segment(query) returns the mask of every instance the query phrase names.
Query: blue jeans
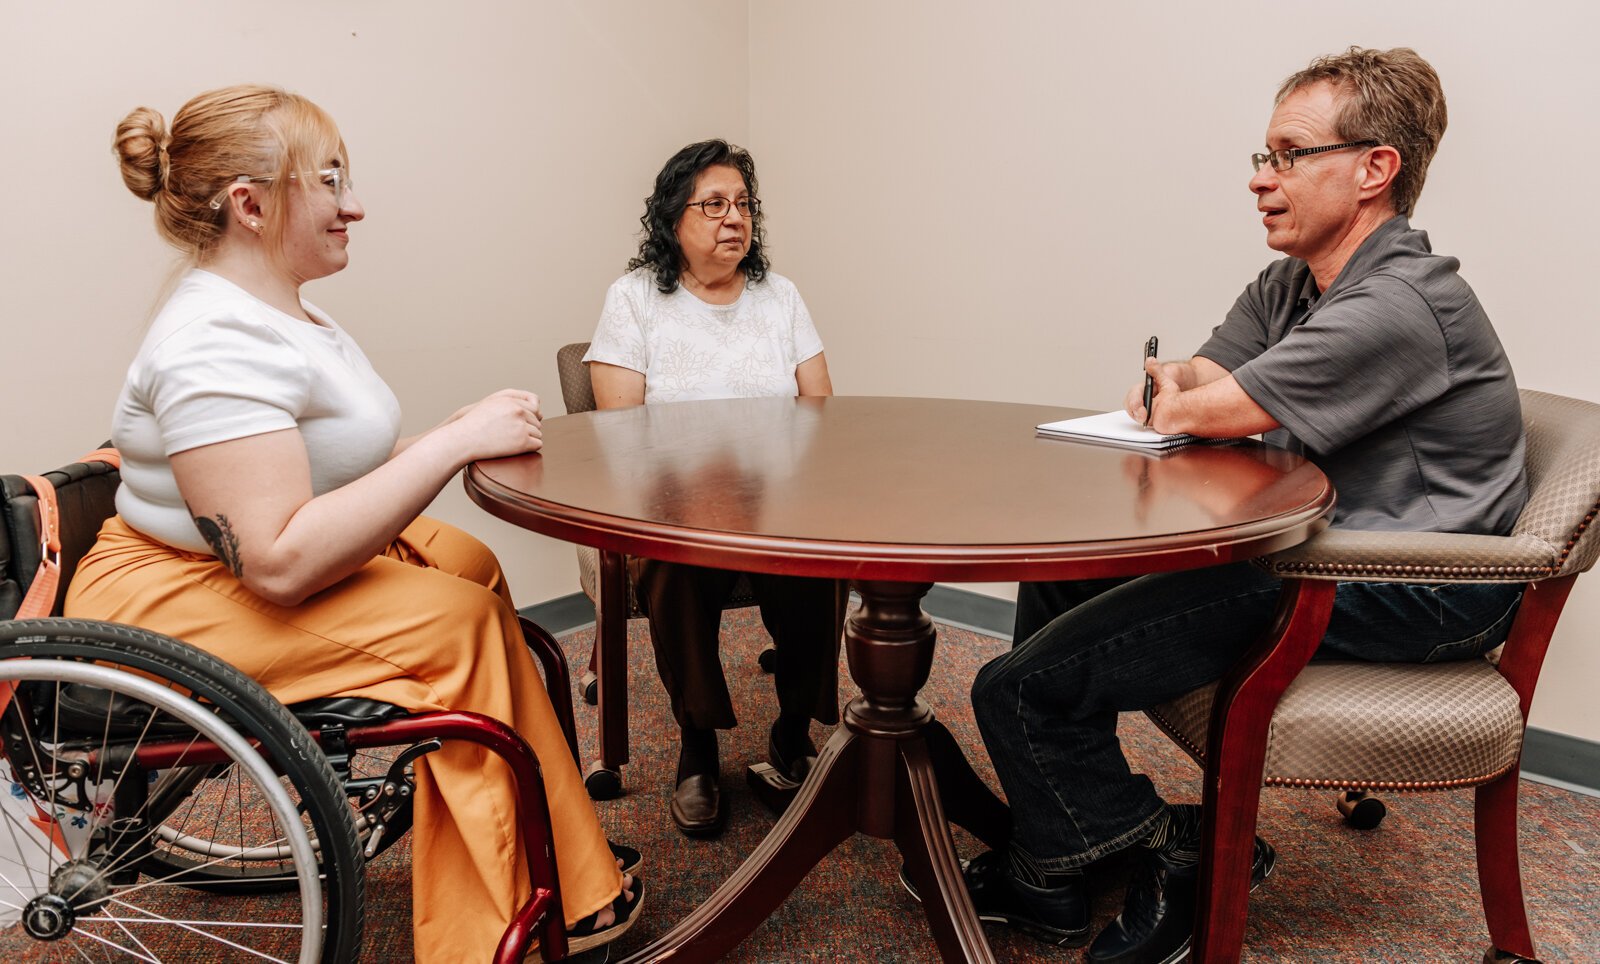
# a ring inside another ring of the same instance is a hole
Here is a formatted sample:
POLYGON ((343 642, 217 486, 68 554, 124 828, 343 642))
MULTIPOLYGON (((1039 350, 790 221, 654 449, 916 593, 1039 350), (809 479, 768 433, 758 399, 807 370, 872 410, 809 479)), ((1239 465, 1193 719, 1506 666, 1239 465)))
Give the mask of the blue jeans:
MULTIPOLYGON (((1270 625, 1281 585, 1277 579, 1247 562, 1122 580, 1022 584, 1019 594, 1014 649, 981 668, 972 690, 977 722, 1013 812, 1013 842, 1047 872, 1077 869, 1147 837, 1164 805, 1148 777, 1131 772, 1116 735, 1117 713, 1144 710, 1218 679, 1270 625)), ((1399 662, 1430 662, 1475 657, 1503 643, 1520 600, 1521 585, 1413 585, 1351 582, 1338 585, 1333 614, 1315 658, 1399 662)))

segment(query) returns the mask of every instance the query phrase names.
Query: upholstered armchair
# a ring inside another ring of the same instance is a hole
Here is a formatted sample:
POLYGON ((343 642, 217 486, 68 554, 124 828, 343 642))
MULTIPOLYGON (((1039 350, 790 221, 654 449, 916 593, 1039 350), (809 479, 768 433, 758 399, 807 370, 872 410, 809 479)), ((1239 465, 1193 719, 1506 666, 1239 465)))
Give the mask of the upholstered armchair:
POLYGON ((1524 389, 1521 398, 1526 434, 1529 499, 1511 535, 1501 537, 1430 533, 1382 533, 1329 530, 1301 545, 1257 562, 1297 584, 1285 594, 1314 592, 1332 602, 1327 588, 1337 581, 1468 582, 1524 583, 1524 596, 1505 645, 1485 659, 1423 665, 1310 662, 1321 628, 1306 641, 1261 644, 1226 679, 1156 708, 1150 717, 1205 769, 1206 830, 1195 947, 1197 961, 1237 961, 1243 940, 1251 851, 1260 786, 1338 789, 1357 799, 1366 791, 1407 792, 1475 788, 1475 834, 1480 887, 1492 945, 1484 961, 1532 960, 1536 952, 1523 902, 1517 836, 1519 760, 1527 717, 1552 633, 1574 581, 1600 554, 1594 522, 1600 506, 1600 405, 1524 389))

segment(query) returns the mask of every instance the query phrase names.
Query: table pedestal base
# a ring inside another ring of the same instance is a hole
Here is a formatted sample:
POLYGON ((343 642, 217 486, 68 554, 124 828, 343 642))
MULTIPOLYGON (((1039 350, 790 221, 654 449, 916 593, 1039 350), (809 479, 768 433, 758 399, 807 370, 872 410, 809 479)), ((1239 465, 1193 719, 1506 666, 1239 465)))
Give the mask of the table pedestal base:
POLYGON ((846 707, 843 723, 822 748, 816 764, 785 813, 751 856, 708 900, 667 933, 626 960, 718 960, 760 925, 822 857, 857 832, 894 840, 921 895, 933 934, 945 960, 994 961, 963 883, 947 820, 965 827, 992 849, 1008 845, 1010 812, 973 771, 957 743, 917 693, 926 682, 933 658, 936 631, 919 604, 931 583, 856 582, 863 604, 846 624, 845 636, 851 674, 863 692, 846 707))

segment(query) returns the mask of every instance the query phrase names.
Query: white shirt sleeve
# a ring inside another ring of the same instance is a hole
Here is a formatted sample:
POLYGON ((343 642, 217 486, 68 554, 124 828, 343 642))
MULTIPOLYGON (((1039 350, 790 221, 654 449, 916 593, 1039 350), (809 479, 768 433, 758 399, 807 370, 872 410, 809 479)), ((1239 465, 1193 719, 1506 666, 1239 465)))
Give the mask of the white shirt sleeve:
POLYGON ((310 395, 313 373, 302 352, 265 324, 227 316, 198 320, 175 332, 149 355, 145 375, 149 406, 159 427, 162 443, 167 456, 206 445, 295 427, 310 395))
POLYGON ((789 289, 792 300, 791 315, 791 342, 795 353, 794 360, 796 366, 823 352, 824 348, 809 311, 797 289, 791 284, 789 289))
POLYGON ((645 284, 653 283, 648 277, 630 273, 612 284, 607 292, 601 316, 588 351, 581 360, 586 363, 596 361, 628 369, 645 374, 648 366, 648 350, 642 306, 632 297, 631 288, 637 288, 642 276, 645 284))

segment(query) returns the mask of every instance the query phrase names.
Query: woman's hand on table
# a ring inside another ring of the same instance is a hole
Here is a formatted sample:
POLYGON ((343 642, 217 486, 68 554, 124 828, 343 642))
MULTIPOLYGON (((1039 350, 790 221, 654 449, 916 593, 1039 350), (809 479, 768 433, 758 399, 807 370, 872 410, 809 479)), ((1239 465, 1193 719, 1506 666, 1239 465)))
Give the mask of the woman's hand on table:
POLYGON ((534 452, 542 448, 542 419, 539 397, 530 391, 514 389, 504 389, 460 410, 436 430, 451 433, 462 446, 466 462, 534 452))

